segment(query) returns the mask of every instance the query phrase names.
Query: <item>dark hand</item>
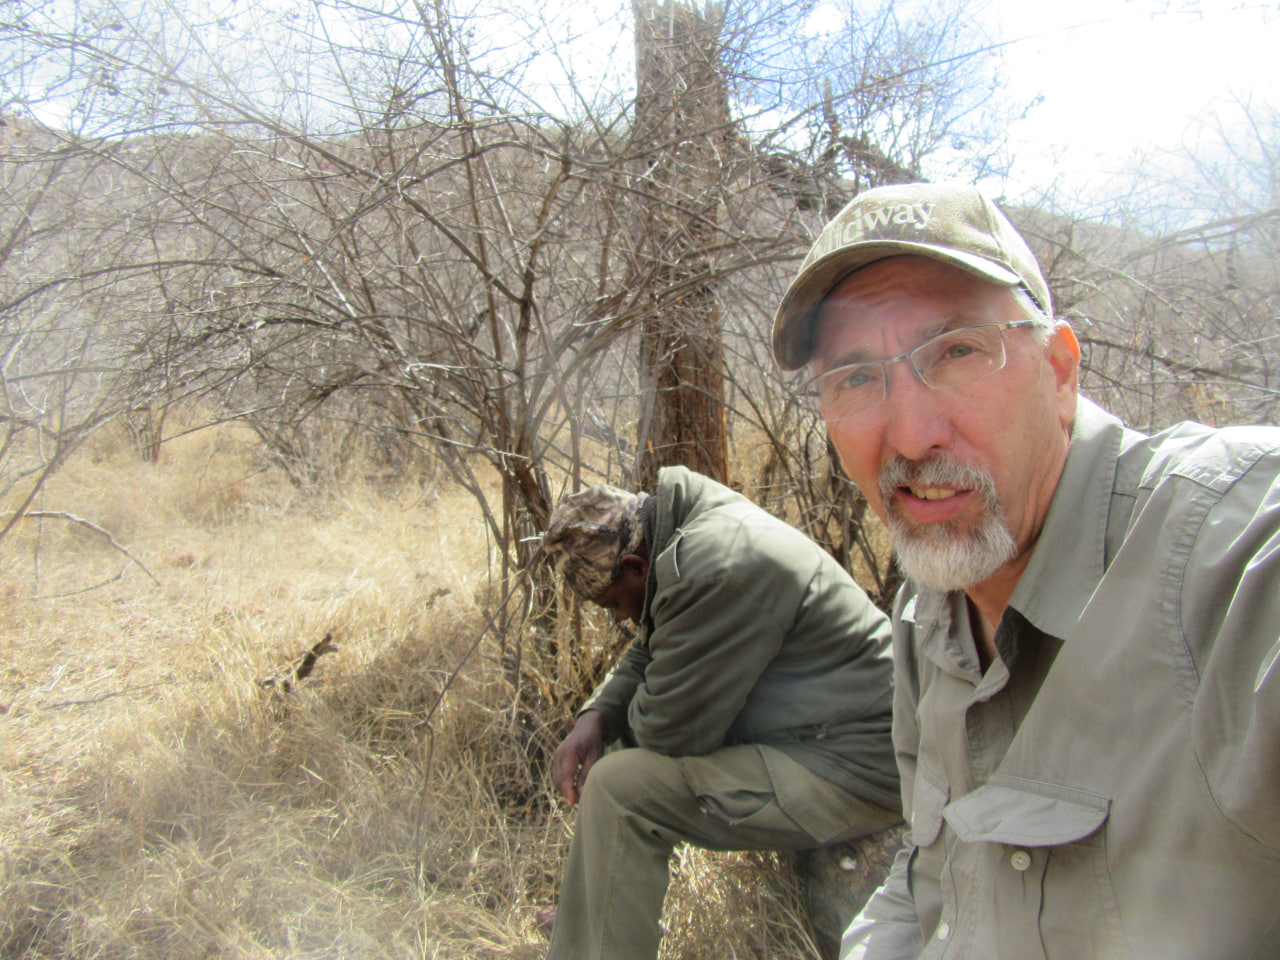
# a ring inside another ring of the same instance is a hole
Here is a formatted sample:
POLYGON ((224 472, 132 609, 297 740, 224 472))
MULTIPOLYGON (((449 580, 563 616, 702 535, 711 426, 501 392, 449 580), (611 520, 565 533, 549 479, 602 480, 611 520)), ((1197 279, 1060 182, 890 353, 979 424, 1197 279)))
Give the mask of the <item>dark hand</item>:
POLYGON ((598 710, 588 710, 579 717, 574 728, 556 749, 552 761, 552 775, 554 785, 570 806, 576 805, 590 769, 604 752, 604 717, 598 710))

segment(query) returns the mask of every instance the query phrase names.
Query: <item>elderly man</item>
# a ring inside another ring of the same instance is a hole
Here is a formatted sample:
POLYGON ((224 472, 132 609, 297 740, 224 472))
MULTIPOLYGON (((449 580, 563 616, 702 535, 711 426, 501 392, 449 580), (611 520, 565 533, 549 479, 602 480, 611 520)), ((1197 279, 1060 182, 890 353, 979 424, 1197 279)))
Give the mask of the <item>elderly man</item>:
POLYGON ((774 355, 785 369, 811 366, 812 384, 840 460, 888 528, 907 581, 894 606, 894 739, 911 839, 885 883, 847 932, 842 956, 874 958, 1274 958, 1280 934, 1280 429, 1181 425, 1151 437, 1131 430, 1078 393, 1079 347, 1068 324, 1053 321, 1049 293, 1032 253, 1002 213, 974 189, 917 184, 874 189, 857 196, 824 230, 783 299, 774 324, 774 355))
POLYGON ((659 945, 659 919, 668 881, 668 858, 676 844, 686 841, 707 849, 805 849, 854 838, 899 822, 897 779, 890 735, 892 687, 888 621, 835 561, 807 538, 728 488, 678 466, 662 470, 653 497, 599 485, 564 499, 553 512, 542 544, 576 594, 640 625, 636 641, 582 708, 575 726, 553 756, 553 780, 569 804, 581 803, 552 932, 549 958, 654 958, 659 945), (617 739, 629 747, 602 755, 605 745, 617 739))

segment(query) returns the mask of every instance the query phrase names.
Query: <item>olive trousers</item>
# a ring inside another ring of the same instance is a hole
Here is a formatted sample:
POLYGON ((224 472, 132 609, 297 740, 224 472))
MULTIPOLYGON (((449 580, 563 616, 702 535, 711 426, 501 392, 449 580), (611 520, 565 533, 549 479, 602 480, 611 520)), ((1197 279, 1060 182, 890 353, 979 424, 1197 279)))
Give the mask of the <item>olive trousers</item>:
POLYGON ((827 782, 779 750, 764 745, 738 745, 694 757, 670 757, 634 747, 607 753, 591 768, 583 788, 547 960, 654 960, 660 940, 659 922, 669 879, 668 860, 676 845, 685 842, 710 850, 801 850, 852 839, 893 825, 901 819, 899 813, 873 805, 827 782))

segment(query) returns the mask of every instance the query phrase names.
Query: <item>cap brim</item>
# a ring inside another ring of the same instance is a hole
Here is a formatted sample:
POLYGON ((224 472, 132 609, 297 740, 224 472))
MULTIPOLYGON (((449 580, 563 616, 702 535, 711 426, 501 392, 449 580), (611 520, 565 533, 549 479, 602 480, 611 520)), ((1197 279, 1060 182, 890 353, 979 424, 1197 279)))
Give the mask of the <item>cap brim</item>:
POLYGON ((939 246, 901 241, 875 241, 839 249, 809 265, 790 285, 776 313, 773 331, 773 350, 780 367, 785 370, 798 370, 811 360, 816 312, 821 303, 841 281, 857 270, 879 260, 902 255, 919 255, 949 263, 977 276, 1005 286, 1018 286, 1023 282, 1018 275, 1006 267, 980 256, 939 246))

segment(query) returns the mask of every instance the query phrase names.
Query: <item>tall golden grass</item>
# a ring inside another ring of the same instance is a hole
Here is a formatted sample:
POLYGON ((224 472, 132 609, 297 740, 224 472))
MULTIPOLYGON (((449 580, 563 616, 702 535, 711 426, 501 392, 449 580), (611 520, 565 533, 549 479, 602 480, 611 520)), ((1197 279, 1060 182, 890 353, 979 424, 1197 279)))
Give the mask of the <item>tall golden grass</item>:
MULTIPOLYGON (((354 461, 323 490, 299 491, 258 460, 253 437, 223 426, 168 442, 158 465, 136 461, 122 435, 104 433, 50 483, 37 507, 49 515, 26 521, 0 549, 0 956, 90 958, 536 958, 546 951, 534 908, 554 903, 573 818, 550 789, 539 759, 571 720, 572 705, 529 696, 533 709, 512 709, 515 684, 490 636, 468 657, 498 596, 479 512, 467 495, 425 472, 372 486, 354 461), (328 633, 339 647, 289 692, 260 685, 328 633), (90 520, 101 532, 57 513, 90 520)), ((794 879, 772 856, 685 851, 674 862, 663 957, 815 957, 794 879)), ((598 657, 618 639, 597 621, 587 622, 588 650, 563 655, 598 657)))

